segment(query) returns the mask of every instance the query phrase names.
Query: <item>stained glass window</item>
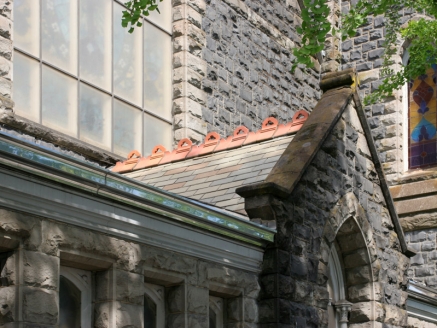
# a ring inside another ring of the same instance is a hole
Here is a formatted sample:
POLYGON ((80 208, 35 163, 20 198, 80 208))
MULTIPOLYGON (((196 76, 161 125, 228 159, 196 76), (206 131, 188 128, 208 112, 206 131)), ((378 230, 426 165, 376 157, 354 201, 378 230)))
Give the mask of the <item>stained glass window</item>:
POLYGON ((436 84, 437 74, 437 66, 435 63, 431 68, 427 70, 426 74, 420 76, 416 79, 410 81, 408 86, 409 102, 409 169, 431 166, 437 164, 437 110, 436 84))

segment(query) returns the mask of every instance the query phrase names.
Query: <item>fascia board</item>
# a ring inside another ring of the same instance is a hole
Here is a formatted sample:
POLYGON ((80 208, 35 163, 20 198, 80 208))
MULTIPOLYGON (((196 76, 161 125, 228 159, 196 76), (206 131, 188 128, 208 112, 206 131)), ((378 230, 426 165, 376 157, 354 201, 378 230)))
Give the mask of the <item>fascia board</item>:
POLYGON ((139 183, 124 177, 65 156, 60 156, 25 145, 0 134, 0 152, 1 162, 12 169, 22 171, 68 186, 118 201, 122 203, 148 210, 175 219, 175 215, 183 222, 232 238, 259 246, 264 246, 273 241, 275 230, 264 227, 248 221, 244 221, 237 217, 233 217, 200 205, 185 198, 148 186, 139 183))

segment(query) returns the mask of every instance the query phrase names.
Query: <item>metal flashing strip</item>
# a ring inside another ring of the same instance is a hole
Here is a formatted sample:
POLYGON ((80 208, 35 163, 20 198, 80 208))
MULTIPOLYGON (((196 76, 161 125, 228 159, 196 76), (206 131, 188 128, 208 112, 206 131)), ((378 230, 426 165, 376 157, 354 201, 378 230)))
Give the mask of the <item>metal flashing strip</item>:
POLYGON ((407 307, 407 311, 409 316, 416 317, 423 320, 430 322, 437 323, 437 290, 424 286, 411 280, 408 282, 407 293, 408 291, 407 307))
POLYGON ((35 146, 16 141, 0 133, 0 155, 6 159, 1 161, 3 165, 9 166, 13 169, 28 172, 56 182, 72 186, 128 205, 147 210, 171 219, 175 220, 256 246, 263 246, 273 241, 275 230, 258 225, 252 222, 240 219, 237 215, 225 214, 219 210, 215 211, 211 206, 204 206, 198 202, 166 192, 156 188, 144 185, 138 182, 103 169, 97 168, 91 165, 69 157, 52 154, 45 150, 35 149, 35 146))

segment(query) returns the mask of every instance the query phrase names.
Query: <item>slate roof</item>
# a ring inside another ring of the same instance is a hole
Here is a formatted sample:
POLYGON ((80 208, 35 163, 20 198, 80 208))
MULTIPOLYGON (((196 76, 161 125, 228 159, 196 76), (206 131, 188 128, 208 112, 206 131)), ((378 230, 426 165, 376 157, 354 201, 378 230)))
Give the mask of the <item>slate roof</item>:
POLYGON ((266 178, 292 139, 293 135, 271 139, 263 142, 208 155, 185 160, 177 163, 166 164, 125 174, 128 176, 149 185, 163 189, 193 199, 245 215, 243 198, 235 193, 235 189, 240 186, 262 181, 266 178))
POLYGON ((217 133, 213 132, 207 135, 203 144, 197 146, 191 144, 191 140, 185 139, 180 141, 177 148, 172 151, 168 151, 160 145, 156 146, 149 157, 143 157, 135 150, 130 153, 126 161, 118 163, 111 171, 123 173, 128 177, 152 186, 226 210, 236 212, 246 216, 244 208, 244 199, 235 192, 236 188, 245 185, 263 181, 270 172, 292 139, 294 135, 308 118, 308 113, 304 111, 298 111, 294 116, 292 121, 286 124, 278 124, 277 120, 271 117, 264 120, 262 127, 259 131, 251 132, 244 126, 236 128, 233 135, 221 140, 217 133))

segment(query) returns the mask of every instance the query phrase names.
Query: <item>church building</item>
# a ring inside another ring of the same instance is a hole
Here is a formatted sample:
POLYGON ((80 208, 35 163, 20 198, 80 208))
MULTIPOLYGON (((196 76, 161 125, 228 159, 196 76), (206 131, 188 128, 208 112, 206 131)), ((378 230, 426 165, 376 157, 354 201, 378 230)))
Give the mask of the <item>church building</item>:
MULTIPOLYGON (((303 3, 298 0, 162 0, 159 11, 141 19, 143 26, 131 34, 120 25, 124 4, 116 0, 0 0, 0 327, 115 328, 296 328, 300 327, 351 328, 437 328, 437 65, 382 102, 371 106, 363 106, 363 97, 379 87, 385 29, 383 17, 370 17, 354 38, 342 41, 330 35, 324 51, 314 59, 314 69, 299 67, 291 74, 292 50, 302 42, 297 32, 303 3)), ((399 40, 396 65, 409 65, 408 40, 399 40)), ((352 3, 329 1, 331 22, 338 24, 337 11, 347 11, 352 3)), ((421 16, 402 9, 403 23, 421 16)))

